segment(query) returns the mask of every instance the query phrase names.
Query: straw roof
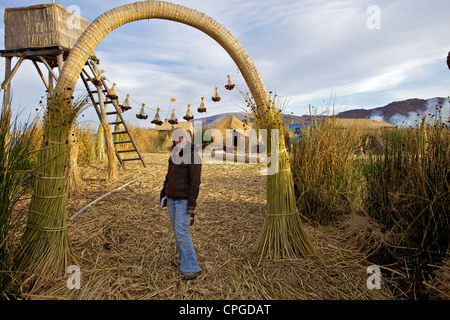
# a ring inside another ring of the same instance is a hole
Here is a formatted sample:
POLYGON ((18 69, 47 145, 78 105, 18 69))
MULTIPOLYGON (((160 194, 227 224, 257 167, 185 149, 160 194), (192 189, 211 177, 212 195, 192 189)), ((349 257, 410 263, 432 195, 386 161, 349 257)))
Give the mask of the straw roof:
POLYGON ((372 121, 381 129, 395 129, 396 127, 396 126, 389 123, 385 121, 372 121))
POLYGON ((230 115, 222 121, 215 125, 213 128, 221 131, 224 138, 226 135, 226 130, 228 129, 232 129, 239 133, 243 135, 248 135, 249 131, 250 133, 251 126, 244 123, 232 115, 230 115))
POLYGON ((187 130, 191 132, 192 135, 194 132, 194 130, 193 123, 188 121, 183 121, 185 122, 179 122, 178 124, 174 125, 173 126, 174 130, 176 128, 182 128, 187 130))
POLYGON ((10 50, 28 48, 36 48, 58 46, 67 49, 71 49, 74 45, 80 36, 89 25, 88 20, 76 14, 57 3, 49 3, 24 7, 6 8, 4 17, 5 29, 5 49, 10 50))
POLYGON ((372 130, 377 130, 385 128, 394 128, 396 127, 384 121, 374 121, 370 119, 364 118, 332 118, 334 119, 329 119, 325 120, 332 123, 336 129, 349 129, 372 130))

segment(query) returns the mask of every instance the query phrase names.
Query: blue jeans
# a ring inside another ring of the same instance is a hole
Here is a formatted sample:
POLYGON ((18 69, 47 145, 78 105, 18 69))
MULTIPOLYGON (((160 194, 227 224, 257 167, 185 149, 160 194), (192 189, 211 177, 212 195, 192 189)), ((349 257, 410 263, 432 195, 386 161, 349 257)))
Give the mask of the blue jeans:
POLYGON ((191 239, 188 232, 189 222, 190 216, 187 207, 188 200, 176 200, 168 198, 167 201, 167 205, 172 227, 174 233, 176 245, 179 255, 178 260, 180 263, 180 269, 182 273, 191 272, 199 272, 201 269, 197 262, 195 250, 191 239))

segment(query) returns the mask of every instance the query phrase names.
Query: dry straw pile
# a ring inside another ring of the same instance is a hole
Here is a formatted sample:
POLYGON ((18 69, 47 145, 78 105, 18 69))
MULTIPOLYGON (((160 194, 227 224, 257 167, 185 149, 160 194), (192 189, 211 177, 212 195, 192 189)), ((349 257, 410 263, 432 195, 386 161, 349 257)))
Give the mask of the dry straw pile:
POLYGON ((169 155, 170 154, 145 154, 145 160, 151 169, 145 169, 138 164, 130 164, 125 171, 121 169, 118 182, 104 182, 104 169, 101 164, 89 165, 82 168, 85 186, 85 193, 68 199, 68 216, 72 215, 87 204, 124 183, 149 172, 143 179, 118 191, 91 207, 82 214, 69 221, 68 230, 77 262, 81 269, 81 290, 68 290, 66 283, 67 277, 56 278, 34 294, 24 295, 31 299, 295 299, 394 299, 388 279, 384 280, 381 290, 368 290, 366 283, 367 278, 366 269, 369 264, 345 232, 337 228, 305 226, 317 251, 315 258, 304 259, 262 260, 256 250, 256 245, 263 223, 266 206, 266 181, 260 174, 259 164, 217 164, 204 166, 195 224, 191 228, 191 234, 203 272, 197 280, 189 283, 179 279, 179 270, 169 264, 177 254, 167 211, 159 208, 159 192, 162 185, 169 155))

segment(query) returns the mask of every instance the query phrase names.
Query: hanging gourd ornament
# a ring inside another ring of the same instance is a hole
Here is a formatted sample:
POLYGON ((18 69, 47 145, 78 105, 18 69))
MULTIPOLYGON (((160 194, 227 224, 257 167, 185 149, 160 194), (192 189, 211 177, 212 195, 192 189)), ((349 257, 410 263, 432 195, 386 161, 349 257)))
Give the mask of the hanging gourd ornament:
POLYGON ((202 100, 200 105, 198 109, 196 110, 200 113, 205 113, 207 111, 204 103, 204 97, 201 97, 202 100))
POLYGON ((219 102, 221 99, 219 95, 218 94, 218 87, 215 87, 215 93, 213 97, 212 96, 212 101, 217 102, 219 102))
POLYGON ((160 118, 159 114, 160 108, 157 108, 157 112, 154 118, 151 122, 152 123, 159 126, 160 125, 163 123, 160 118))
POLYGON ((185 119, 187 121, 189 121, 193 119, 194 119, 194 117, 190 109, 190 103, 188 106, 187 112, 185 116, 182 118, 185 119))
POLYGON ((113 85, 109 91, 108 92, 106 96, 108 98, 112 100, 117 100, 118 98, 118 96, 115 90, 116 83, 113 83, 113 85))
POLYGON ((92 83, 97 87, 102 86, 102 77, 103 79, 102 75, 104 72, 103 68, 98 75, 92 80, 92 83))
POLYGON ((173 109, 171 117, 168 121, 169 123, 173 125, 178 124, 178 119, 176 117, 175 113, 175 109, 173 109))
POLYGON ((136 114, 136 116, 139 120, 140 119, 144 120, 148 118, 148 115, 145 114, 145 109, 144 111, 145 105, 146 104, 142 103, 142 106, 139 114, 136 114))
POLYGON ((226 89, 229 90, 233 90, 235 86, 236 85, 232 83, 230 77, 230 75, 226 76, 228 77, 228 82, 225 86, 226 89))
POLYGON ((130 95, 128 93, 125 100, 123 103, 124 104, 119 104, 119 108, 120 107, 122 112, 124 112, 131 109, 131 108, 129 100, 130 95))

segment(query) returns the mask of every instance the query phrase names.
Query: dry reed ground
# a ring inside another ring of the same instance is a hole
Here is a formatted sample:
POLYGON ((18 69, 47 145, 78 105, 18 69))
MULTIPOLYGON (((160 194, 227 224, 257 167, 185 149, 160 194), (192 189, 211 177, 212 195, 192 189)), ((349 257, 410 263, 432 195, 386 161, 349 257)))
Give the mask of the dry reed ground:
POLYGON ((211 299, 219 300, 226 299, 396 299, 383 278, 381 289, 368 290, 366 269, 370 264, 352 242, 341 228, 305 226, 320 254, 315 258, 277 261, 261 259, 253 250, 262 226, 265 207, 265 182, 259 174, 259 166, 254 164, 224 164, 204 165, 198 207, 194 226, 190 227, 190 233, 194 243, 202 273, 195 281, 181 281, 178 270, 170 264, 176 254, 174 241, 166 209, 159 209, 159 194, 167 167, 168 153, 144 154, 147 168, 136 162, 119 171, 119 180, 112 183, 105 183, 105 164, 101 163, 82 168, 85 189, 83 193, 68 199, 68 211, 69 217, 92 201, 119 186, 148 172, 147 176, 105 198, 71 221, 69 225, 70 238, 81 269, 81 290, 68 290, 65 279, 56 279, 47 287, 27 297, 33 299, 211 299))

